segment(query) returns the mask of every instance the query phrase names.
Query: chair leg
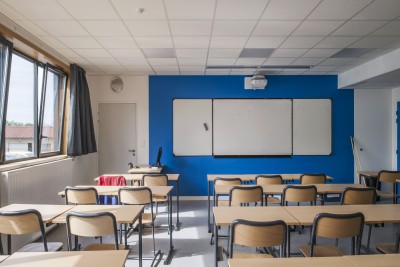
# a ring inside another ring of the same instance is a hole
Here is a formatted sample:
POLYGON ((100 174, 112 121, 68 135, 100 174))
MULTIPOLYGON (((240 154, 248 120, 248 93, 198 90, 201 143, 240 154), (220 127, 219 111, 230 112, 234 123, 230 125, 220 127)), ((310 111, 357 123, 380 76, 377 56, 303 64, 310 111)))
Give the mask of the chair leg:
POLYGON ((367 249, 366 253, 369 254, 370 252, 370 242, 372 229, 372 225, 370 223, 368 231, 367 245, 366 249, 367 249))

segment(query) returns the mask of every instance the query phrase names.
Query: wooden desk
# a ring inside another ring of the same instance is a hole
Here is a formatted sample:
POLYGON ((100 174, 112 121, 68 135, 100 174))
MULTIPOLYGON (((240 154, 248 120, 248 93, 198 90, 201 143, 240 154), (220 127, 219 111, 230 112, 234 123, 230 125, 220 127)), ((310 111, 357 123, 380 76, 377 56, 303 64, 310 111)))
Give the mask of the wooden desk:
POLYGON ((162 172, 163 168, 163 166, 154 168, 149 165, 138 165, 136 169, 135 167, 133 168, 128 170, 128 173, 133 174, 159 174, 162 172))
MULTIPOLYGON (((164 174, 168 176, 168 181, 170 181, 175 182, 176 188, 176 194, 177 200, 176 205, 177 211, 177 215, 176 230, 179 231, 181 226, 181 222, 179 220, 180 201, 179 198, 179 174, 164 174)), ((131 186, 134 182, 139 182, 139 184, 142 182, 143 174, 133 173, 135 174, 104 174, 101 176, 124 176, 126 180, 126 181, 130 181, 131 186)), ((97 177, 93 179, 97 182, 99 178, 100 177, 97 177)))
POLYGON ((353 264, 342 257, 312 257, 308 258, 303 257, 299 258, 264 258, 228 259, 228 266, 231 267, 284 267, 345 267, 355 267, 353 264))
POLYGON ((74 207, 73 205, 56 205, 34 204, 12 204, 1 208, 0 207, 0 211, 16 211, 30 209, 36 209, 42 216, 43 222, 46 224, 51 223, 53 219, 62 214, 66 212, 74 207))
POLYGON ((384 267, 396 267, 400 266, 400 254, 378 254, 374 255, 364 255, 346 256, 342 257, 346 260, 350 262, 355 266, 353 267, 377 267, 375 266, 384 267))
POLYGON ((41 267, 49 266, 68 267, 123 267, 126 261, 129 251, 127 250, 120 250, 118 251, 73 251, 65 252, 67 251, 53 252, 17 252, 13 254, 0 263, 0 266, 18 266, 41 267))
MULTIPOLYGON (((218 178, 240 178, 243 182, 248 183, 246 184, 251 183, 255 181, 256 176, 261 175, 275 175, 273 174, 208 174, 207 176, 208 188, 208 231, 210 234, 212 225, 211 218, 211 184, 215 182, 213 181, 218 178)), ((279 174, 283 177, 284 182, 294 181, 300 179, 301 174, 279 174)), ((327 180, 329 181, 333 181, 333 177, 327 176, 327 180)))
MULTIPOLYGON (((299 225, 299 222, 281 206, 275 207, 214 207, 213 210, 214 218, 215 248, 215 267, 219 266, 218 265, 218 239, 219 241, 218 228, 220 226, 228 226, 236 219, 243 219, 255 221, 266 221, 281 220, 285 221, 287 225, 299 225)), ((290 250, 290 235, 289 228, 288 226, 287 239, 287 246, 289 252, 290 250)))

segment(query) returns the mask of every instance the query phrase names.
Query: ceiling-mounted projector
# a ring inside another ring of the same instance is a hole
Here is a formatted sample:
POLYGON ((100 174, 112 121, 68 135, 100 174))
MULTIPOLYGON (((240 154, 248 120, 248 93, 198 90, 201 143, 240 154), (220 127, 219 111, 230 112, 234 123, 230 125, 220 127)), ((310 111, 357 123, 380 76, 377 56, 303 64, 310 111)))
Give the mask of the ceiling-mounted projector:
POLYGON ((245 77, 245 89, 254 89, 252 90, 261 89, 265 89, 265 88, 267 84, 267 80, 265 76, 263 75, 255 75, 252 77, 245 77))

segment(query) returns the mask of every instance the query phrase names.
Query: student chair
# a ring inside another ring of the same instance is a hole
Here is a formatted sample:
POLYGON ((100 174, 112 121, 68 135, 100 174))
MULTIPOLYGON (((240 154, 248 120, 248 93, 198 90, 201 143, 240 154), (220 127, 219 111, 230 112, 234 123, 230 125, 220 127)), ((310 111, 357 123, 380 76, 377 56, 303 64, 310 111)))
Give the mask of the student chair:
POLYGON ((314 185, 301 185, 297 186, 293 185, 286 185, 283 191, 282 202, 282 206, 287 206, 289 202, 297 202, 298 207, 300 203, 305 202, 309 202, 311 206, 316 204, 317 190, 316 186, 314 185))
POLYGON ((300 177, 300 184, 306 185, 313 184, 325 184, 326 182, 326 175, 321 173, 322 174, 302 174, 300 177))
POLYGON ((259 222, 237 219, 231 224, 229 248, 229 258, 269 257, 273 257, 275 256, 284 257, 287 255, 286 250, 286 244, 287 226, 285 222, 281 220, 265 222, 259 222), (233 253, 234 245, 238 245, 250 247, 261 248, 266 252, 271 254, 249 254, 233 253), (279 255, 273 247, 280 246, 279 255))
MULTIPOLYGON (((26 209, 28 210, 12 211, 0 211, 0 233, 7 235, 7 251, 6 255, 12 255, 11 242, 11 235, 19 235, 30 234, 39 232, 41 233, 42 243, 34 243, 28 244, 19 249, 17 252, 39 252, 58 251, 62 249, 64 243, 58 242, 47 242, 46 238, 44 225, 41 214, 37 210, 33 209, 26 209)), ((0 251, 2 255, 5 255, 2 244, 1 239, 0 240, 0 251)))
MULTIPOLYGON (((168 184, 168 176, 164 174, 152 174, 150 175, 143 175, 142 181, 142 185, 145 186, 167 186, 168 184)), ((168 205, 168 199, 165 197, 154 197, 153 200, 156 204, 156 212, 158 215, 158 205, 160 202, 163 203, 167 203, 168 205)))
POLYGON ((364 215, 358 211, 357 213, 347 214, 341 214, 319 213, 314 219, 311 234, 310 245, 303 246, 299 249, 303 255, 307 257, 322 257, 341 256, 345 255, 344 251, 336 246, 320 245, 316 245, 317 237, 330 238, 351 238, 351 255, 360 255, 361 242, 364 222, 364 215))
POLYGON ((258 185, 254 186, 232 186, 230 190, 229 197, 229 206, 249 206, 252 202, 256 207, 259 202, 261 207, 262 205, 263 207, 263 189, 261 186, 258 185))
POLYGON ((93 187, 71 187, 67 186, 65 189, 65 194, 66 204, 81 205, 93 205, 98 204, 98 195, 97 190, 93 187))
MULTIPOLYGON (((272 185, 279 184, 283 184, 283 179, 281 175, 257 175, 255 179, 257 185, 262 185, 260 186, 267 185, 272 185)), ((268 194, 266 194, 265 197, 265 205, 272 204, 281 204, 281 199, 280 199, 277 197, 272 196, 268 196, 268 194)))
POLYGON ((391 186, 392 188, 392 192, 384 191, 379 191, 378 195, 382 198, 392 198, 393 200, 393 204, 397 204, 398 199, 400 196, 398 193, 397 186, 397 180, 400 180, 400 171, 389 171, 383 170, 378 173, 378 180, 377 178, 378 184, 378 189, 379 187, 380 189, 383 184, 387 184, 391 186))

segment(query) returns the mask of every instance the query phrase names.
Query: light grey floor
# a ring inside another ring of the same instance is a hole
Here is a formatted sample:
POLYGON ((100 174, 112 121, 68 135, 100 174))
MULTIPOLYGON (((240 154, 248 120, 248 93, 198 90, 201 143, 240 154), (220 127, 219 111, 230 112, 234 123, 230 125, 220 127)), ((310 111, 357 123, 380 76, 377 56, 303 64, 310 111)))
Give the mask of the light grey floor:
MULTIPOLYGON (((207 225, 207 201, 181 201, 181 206, 180 219, 182 223, 182 227, 180 231, 173 231, 173 245, 176 250, 170 266, 178 267, 213 266, 214 262, 214 247, 210 245, 210 236, 207 225)), ((385 242, 393 242, 397 231, 399 227, 386 223, 384 227, 373 227, 371 242, 372 253, 377 253, 375 249, 375 244, 385 242)), ((296 232, 291 232, 291 251, 295 253, 298 252, 299 247, 308 243, 309 239, 309 229, 306 227, 301 235, 296 232)), ((164 254, 164 259, 169 248, 169 237, 166 229, 156 229, 156 248, 161 250, 164 254)), ((152 256, 152 241, 151 228, 145 229, 143 240, 143 251, 145 257, 152 256)), ((64 225, 60 225, 57 229, 51 232, 49 236, 49 241, 58 241, 62 240, 64 243, 64 249, 66 249, 66 234, 64 225)), ((129 237, 128 242, 131 248, 130 256, 135 257, 138 252, 138 239, 136 231, 129 237)), ((166 225, 167 219, 164 207, 160 207, 156 221, 156 225, 166 225)), ((347 251, 350 245, 350 241, 343 240, 339 242, 339 246, 347 251)), ((137 260, 128 260, 125 266, 138 266, 137 260)), ((223 261, 219 261, 219 266, 226 267, 227 265, 225 256, 223 261)), ((220 245, 226 246, 227 239, 220 239, 220 245)), ((151 261, 145 260, 142 266, 151 266, 151 261)), ((86 239, 81 241, 83 246, 93 240, 86 239)), ((365 245, 367 234, 365 226, 363 242, 365 245)), ((163 261, 160 261, 159 266, 163 266, 163 261)), ((320 243, 328 242, 323 240, 320 243)), ((334 244, 330 239, 329 243, 334 244)), ((176 219, 174 214, 174 224, 176 219)))

